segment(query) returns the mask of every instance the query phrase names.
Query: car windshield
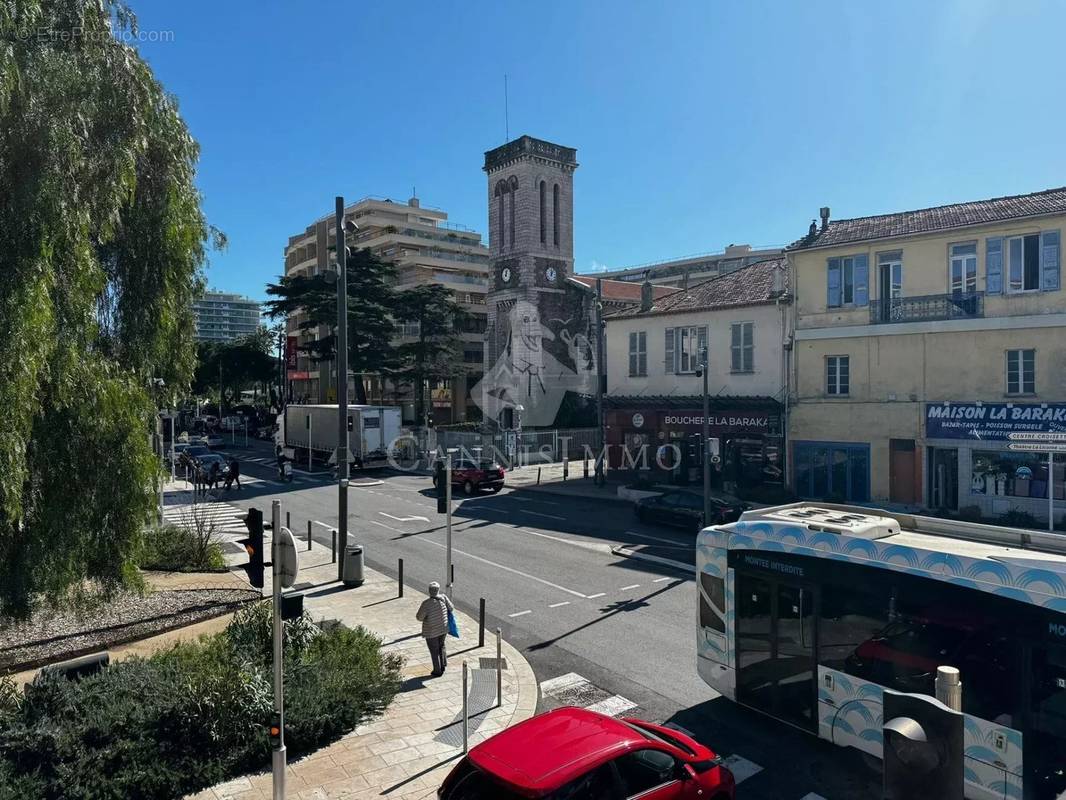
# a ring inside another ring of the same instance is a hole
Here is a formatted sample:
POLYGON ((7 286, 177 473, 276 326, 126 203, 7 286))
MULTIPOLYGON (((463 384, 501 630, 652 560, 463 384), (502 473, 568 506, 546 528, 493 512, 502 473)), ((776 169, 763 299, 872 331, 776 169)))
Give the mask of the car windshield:
POLYGON ((208 449, 200 445, 188 446, 184 451, 184 453, 192 457, 204 455, 209 453, 208 449))

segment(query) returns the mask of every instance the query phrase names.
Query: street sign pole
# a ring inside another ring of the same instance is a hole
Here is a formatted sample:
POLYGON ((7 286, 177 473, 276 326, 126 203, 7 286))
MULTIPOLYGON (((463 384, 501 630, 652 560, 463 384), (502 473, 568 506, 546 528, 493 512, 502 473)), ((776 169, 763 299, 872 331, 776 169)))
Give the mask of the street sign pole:
POLYGON ((272 500, 272 538, 273 621, 274 701, 274 718, 279 728, 276 747, 272 750, 273 800, 285 800, 286 761, 286 748, 284 742, 283 655, 283 623, 281 611, 281 591, 282 587, 280 571, 282 561, 279 543, 281 542, 281 512, 279 500, 272 500))
POLYGON ((346 247, 344 212, 344 200, 342 196, 335 196, 335 239, 337 271, 337 373, 338 425, 338 444, 336 456, 338 491, 338 531, 341 551, 338 557, 338 579, 343 578, 345 554, 348 543, 348 490, 350 474, 349 449, 349 436, 347 424, 348 408, 348 361, 346 247))
POLYGON ((1048 479, 1047 483, 1048 501, 1048 509, 1049 515, 1048 528, 1049 532, 1054 532, 1054 451, 1049 450, 1048 455, 1048 479))
POLYGON ((452 475, 451 452, 446 450, 445 455, 445 480, 446 512, 446 561, 445 584, 447 597, 451 598, 452 594, 452 494, 452 475))

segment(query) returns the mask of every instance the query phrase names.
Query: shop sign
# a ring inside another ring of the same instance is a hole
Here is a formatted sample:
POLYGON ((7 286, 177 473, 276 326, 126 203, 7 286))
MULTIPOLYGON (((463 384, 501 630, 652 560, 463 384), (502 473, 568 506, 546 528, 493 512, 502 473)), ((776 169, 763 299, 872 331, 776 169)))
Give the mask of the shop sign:
POLYGON ((288 372, 288 378, 291 380, 310 380, 310 373, 307 371, 292 371, 292 370, 288 372))
POLYGON ((287 370, 296 370, 298 365, 298 337, 294 336, 286 336, 286 351, 285 355, 286 363, 287 370))
MULTIPOLYGON (((708 424, 710 428, 751 430, 758 432, 768 431, 770 427, 770 414, 763 412, 751 411, 735 412, 711 413, 708 418, 708 424)), ((699 412, 679 412, 672 414, 664 414, 663 419, 663 425, 667 428, 678 428, 701 427, 703 423, 703 415, 699 412)))
POLYGON ((638 412, 633 414, 632 419, 632 423, 635 428, 639 428, 643 426, 644 422, 644 416, 638 412))
POLYGON ((1008 440, 1010 433, 1027 432, 1066 432, 1066 403, 958 403, 938 404, 928 403, 926 407, 926 439, 1008 440))

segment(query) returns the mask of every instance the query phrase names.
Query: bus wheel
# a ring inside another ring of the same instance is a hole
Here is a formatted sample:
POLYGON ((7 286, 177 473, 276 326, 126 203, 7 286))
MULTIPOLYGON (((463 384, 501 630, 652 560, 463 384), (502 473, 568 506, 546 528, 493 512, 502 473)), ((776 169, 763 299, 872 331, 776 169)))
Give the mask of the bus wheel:
POLYGON ((860 750, 857 750, 859 757, 859 761, 862 765, 864 769, 873 775, 881 776, 883 772, 883 763, 882 759, 860 750))

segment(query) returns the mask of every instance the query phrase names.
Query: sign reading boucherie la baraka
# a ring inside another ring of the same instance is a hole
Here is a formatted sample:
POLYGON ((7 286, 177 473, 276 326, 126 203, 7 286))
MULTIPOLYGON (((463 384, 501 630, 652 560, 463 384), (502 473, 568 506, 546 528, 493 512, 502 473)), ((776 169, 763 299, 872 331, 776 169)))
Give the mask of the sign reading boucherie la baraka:
MULTIPOLYGON (((770 427, 770 414, 763 412, 745 412, 727 413, 711 413, 708 418, 708 425, 712 428, 739 429, 757 431, 767 431, 770 427)), ((662 417, 663 424, 667 429, 676 428, 685 428, 703 425, 703 416, 701 412, 683 412, 664 413, 662 417)))
POLYGON ((1027 432, 1038 433, 1066 432, 1066 403, 928 403, 926 407, 926 439, 1007 440, 1011 433, 1027 432))

